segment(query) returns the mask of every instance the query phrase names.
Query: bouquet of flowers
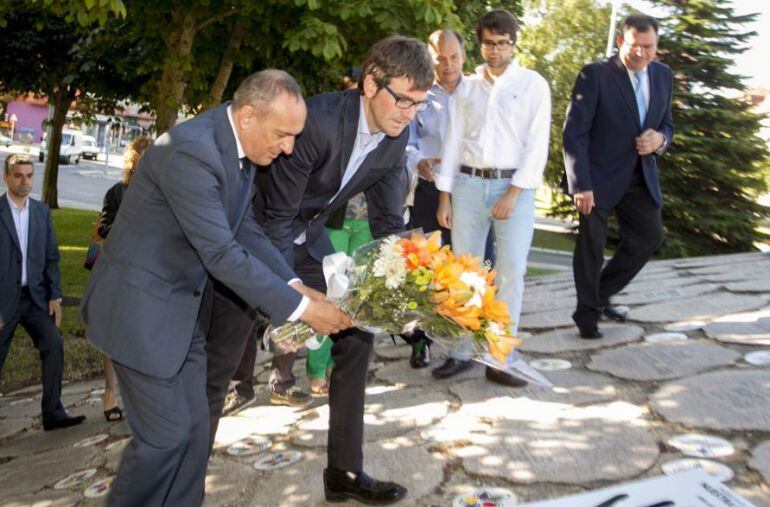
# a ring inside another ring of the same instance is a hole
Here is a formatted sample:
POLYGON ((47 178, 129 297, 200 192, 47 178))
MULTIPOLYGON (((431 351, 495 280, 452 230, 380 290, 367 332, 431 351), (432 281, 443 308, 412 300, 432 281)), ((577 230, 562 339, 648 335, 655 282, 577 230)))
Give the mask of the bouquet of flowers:
MULTIPOLYGON (((496 299, 495 272, 490 266, 469 255, 455 255, 448 246, 442 246, 439 231, 426 237, 419 229, 377 240, 362 246, 350 257, 340 252, 324 258, 323 265, 327 286, 327 297, 348 313, 356 326, 371 332, 404 333, 419 327, 441 345, 453 348, 468 340, 473 344, 473 359, 506 371, 514 355, 513 350, 522 341, 509 334, 510 316, 505 303, 496 299)), ((291 323, 275 328, 268 328, 265 338, 275 352, 290 352, 306 345, 314 349, 317 345, 312 329, 301 323, 291 323)))

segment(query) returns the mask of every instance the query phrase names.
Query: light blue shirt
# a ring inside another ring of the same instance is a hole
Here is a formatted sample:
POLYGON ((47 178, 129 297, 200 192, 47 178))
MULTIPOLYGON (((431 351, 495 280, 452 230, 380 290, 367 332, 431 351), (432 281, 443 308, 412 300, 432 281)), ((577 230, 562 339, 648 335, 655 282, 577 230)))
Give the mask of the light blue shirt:
MULTIPOLYGON (((413 177, 419 174, 417 166, 420 161, 427 158, 441 158, 449 117, 452 94, 436 82, 427 93, 427 99, 430 103, 430 107, 424 111, 417 113, 416 117, 409 125, 409 141, 406 151, 407 167, 413 177)), ((436 173, 439 169, 439 163, 433 166, 436 173)))
POLYGON ((22 263, 21 286, 27 286, 27 257, 28 243, 29 221, 29 197, 25 201, 23 207, 18 207, 7 193, 6 197, 10 207, 20 247, 22 255, 22 263))

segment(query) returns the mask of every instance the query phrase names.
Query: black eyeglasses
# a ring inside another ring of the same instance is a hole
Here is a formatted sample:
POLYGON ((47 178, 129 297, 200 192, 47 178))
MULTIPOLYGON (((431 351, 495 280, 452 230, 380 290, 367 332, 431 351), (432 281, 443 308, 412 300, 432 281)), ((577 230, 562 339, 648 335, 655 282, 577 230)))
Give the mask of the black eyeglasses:
POLYGON ((422 112, 426 110, 430 105, 429 101, 415 101, 407 97, 402 96, 395 93, 388 85, 384 85, 384 89, 388 91, 392 96, 395 100, 396 106, 401 109, 407 109, 414 108, 418 112, 422 112))
POLYGON ((511 40, 496 41, 490 40, 482 40, 480 44, 483 49, 490 50, 494 48, 499 50, 503 50, 513 46, 515 41, 511 40))

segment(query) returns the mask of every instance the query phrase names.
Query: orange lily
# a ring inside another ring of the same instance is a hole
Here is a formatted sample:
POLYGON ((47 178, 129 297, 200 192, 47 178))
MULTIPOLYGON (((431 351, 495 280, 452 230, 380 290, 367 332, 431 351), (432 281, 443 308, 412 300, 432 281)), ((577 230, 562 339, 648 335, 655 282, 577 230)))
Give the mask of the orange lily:
MULTIPOLYGON (((490 353, 494 358, 504 364, 508 356, 515 347, 521 344, 523 340, 510 336, 497 336, 495 340, 488 340, 488 349, 490 353)), ((485 335, 489 338, 489 333, 485 335)))

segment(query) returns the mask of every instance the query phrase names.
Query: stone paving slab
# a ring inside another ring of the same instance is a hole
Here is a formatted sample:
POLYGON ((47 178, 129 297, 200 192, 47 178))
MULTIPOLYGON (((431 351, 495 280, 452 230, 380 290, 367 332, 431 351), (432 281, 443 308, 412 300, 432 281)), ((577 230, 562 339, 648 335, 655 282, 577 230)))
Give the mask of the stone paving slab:
MULTIPOLYGON (((368 442, 396 437, 437 422, 449 412, 450 402, 444 393, 419 387, 401 388, 393 386, 374 386, 367 389, 364 423, 364 439, 368 442)), ((328 404, 311 410, 308 417, 297 425, 297 429, 292 436, 292 440, 296 446, 326 446, 327 438, 329 414, 328 404)))
POLYGON ((770 288, 770 277, 761 277, 746 281, 725 283, 723 287, 732 292, 748 292, 767 293, 770 288))
POLYGON ((466 413, 489 418, 501 418, 518 417, 520 413, 545 407, 534 402, 570 405, 602 402, 615 399, 618 394, 611 378, 599 374, 576 369, 558 371, 543 372, 555 387, 551 389, 529 385, 524 388, 513 388, 490 382, 466 382, 449 386, 450 391, 457 395, 463 404, 458 413, 466 413))
POLYGON ((722 316, 707 324, 703 329, 707 336, 725 342, 737 343, 745 345, 770 345, 770 306, 757 311, 726 315, 722 316))
POLYGON ((0 441, 25 430, 34 425, 34 419, 22 417, 23 418, 14 418, 0 419, 0 441))
POLYGON ((716 291, 721 287, 716 284, 701 283, 703 284, 688 285, 683 287, 667 287, 644 291, 636 291, 626 294, 617 296, 613 298, 613 304, 634 305, 641 305, 691 297, 716 291))
POLYGON ((572 308, 565 308, 552 311, 539 312, 522 315, 521 318, 520 328, 527 329, 560 328, 558 327, 574 326, 571 316, 572 312, 572 308))
POLYGON ((545 297, 538 299, 529 299, 525 297, 521 310, 523 314, 540 312, 566 308, 567 309, 573 309, 577 303, 574 295, 567 298, 559 296, 560 297, 545 297))
MULTIPOLYGON (((432 369, 442 364, 442 361, 434 359, 442 353, 448 352, 446 349, 434 344, 431 348, 434 360, 430 367, 419 369, 412 369, 407 360, 386 363, 376 371, 375 378, 387 383, 411 386, 419 386, 435 384, 440 385, 441 381, 432 377, 431 373, 432 369)), ((481 379, 485 377, 485 371, 483 365, 475 363, 473 367, 451 378, 452 383, 473 379, 481 379)))
POLYGON ((596 371, 609 374, 622 379, 642 381, 656 381, 674 379, 692 375, 699 372, 721 366, 727 366, 743 356, 738 353, 726 348, 707 343, 686 342, 684 343, 668 343, 631 345, 603 352, 593 356, 587 368, 596 371))
POLYGON ((387 346, 383 346, 379 347, 375 346, 374 351, 375 356, 384 359, 409 359, 412 350, 410 345, 399 345, 393 346, 392 342, 387 346))
POLYGON ((722 273, 718 273, 709 275, 701 275, 701 277, 704 281, 720 283, 750 281, 755 279, 757 275, 756 271, 747 270, 745 271, 730 271, 722 273))
POLYGON ((721 292, 718 293, 646 305, 633 309, 629 316, 636 321, 655 323, 670 322, 686 320, 701 320, 715 318, 728 313, 742 312, 756 309, 766 304, 766 299, 754 296, 742 295, 721 292))
POLYGON ((82 499, 82 494, 71 493, 67 493, 60 491, 45 491, 38 494, 32 495, 19 496, 9 500, 4 500, 2 493, 0 493, 0 507, 75 507, 82 499))
POLYGON ((74 448, 76 447, 61 448, 12 460, 0 466, 0 493, 8 498, 36 493, 46 486, 52 486, 61 479, 73 472, 82 468, 84 464, 96 456, 99 450, 96 446, 74 448))
MULTIPOLYGON (((210 507, 240 505, 246 491, 251 490, 254 495, 264 496, 270 493, 257 484, 260 472, 256 471, 252 466, 253 458, 246 462, 241 462, 234 458, 214 455, 209 461, 206 478, 205 501, 203 506, 210 507)), ((272 505, 281 505, 279 502, 272 505)))
POLYGON ((283 406, 274 406, 267 404, 262 404, 242 410, 235 415, 221 418, 215 439, 214 449, 224 448, 237 441, 255 434, 272 438, 288 434, 294 424, 309 413, 312 408, 300 409, 283 406))
POLYGON ((687 269, 713 265, 730 266, 743 262, 754 262, 770 258, 767 254, 755 252, 750 252, 746 253, 729 254, 714 256, 706 256, 694 257, 683 259, 678 259, 674 260, 674 267, 680 269, 687 269))
MULTIPOLYGON (((416 446, 412 441, 400 439, 364 445, 364 456, 378 456, 377 461, 371 460, 366 463, 367 474, 377 478, 397 480, 408 489, 408 500, 403 504, 425 505, 418 500, 427 495, 437 487, 443 478, 443 468, 445 461, 439 454, 429 452, 425 446, 416 446)), ((324 500, 322 476, 326 463, 326 453, 302 449, 303 459, 296 464, 271 472, 259 472, 259 488, 254 488, 253 493, 245 498, 241 497, 249 507, 299 507, 337 505, 328 503, 324 500)), ((356 501, 348 504, 355 505, 356 501)))
POLYGON ((678 288, 691 286, 697 284, 703 283, 703 280, 696 277, 683 277, 672 276, 671 278, 662 280, 657 280, 645 282, 634 280, 621 291, 620 295, 632 294, 635 293, 660 290, 670 288, 678 288))
POLYGON ((463 467, 470 473, 487 477, 504 478, 522 483, 545 482, 581 484, 599 480, 621 481, 637 476, 655 464, 659 456, 658 442, 648 431, 644 421, 635 417, 617 417, 612 413, 619 408, 609 405, 604 407, 572 408, 561 411, 554 422, 530 422, 506 420, 495 424, 486 435, 473 435, 469 446, 452 449, 452 453, 462 459, 463 467))
POLYGON ((758 472, 759 472, 766 484, 770 486, 770 440, 768 440, 763 442, 753 449, 751 453, 753 457, 749 462, 749 466, 758 472))
POLYGON ((693 428, 701 428, 718 431, 743 430, 769 431, 770 425, 770 371, 747 369, 743 370, 729 370, 706 373, 680 380, 670 382, 662 386, 651 398, 651 407, 669 421, 680 423, 693 428))
POLYGON ((693 275, 705 275, 722 274, 727 272, 752 273, 756 274, 766 272, 770 267, 770 257, 760 256, 754 256, 756 257, 746 258, 741 261, 730 263, 727 270, 725 264, 717 263, 713 263, 709 265, 688 268, 687 272, 693 275))
POLYGON ((553 354, 610 347, 639 340, 644 333, 644 329, 638 325, 610 324, 602 324, 601 327, 604 337, 598 340, 586 340, 579 338, 577 328, 557 330, 535 335, 525 340, 519 349, 524 352, 529 352, 553 354))

